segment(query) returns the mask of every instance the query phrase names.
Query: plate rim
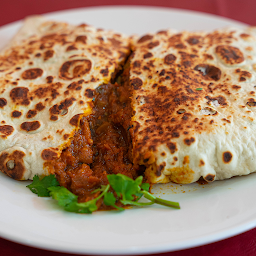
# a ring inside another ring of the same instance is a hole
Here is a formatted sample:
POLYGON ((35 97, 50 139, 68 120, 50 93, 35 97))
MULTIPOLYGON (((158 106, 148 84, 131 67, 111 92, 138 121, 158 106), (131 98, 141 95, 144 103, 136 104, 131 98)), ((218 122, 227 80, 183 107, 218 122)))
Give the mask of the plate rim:
MULTIPOLYGON (((55 11, 40 14, 36 14, 34 15, 39 15, 46 16, 46 17, 61 13, 67 13, 85 10, 85 11, 90 10, 109 9, 128 9, 126 8, 135 9, 139 9, 144 10, 146 9, 154 11, 154 10, 159 11, 174 11, 184 13, 192 14, 198 16, 202 16, 215 18, 223 20, 223 21, 232 22, 239 24, 242 26, 250 26, 249 24, 229 18, 225 17, 215 14, 193 10, 179 8, 167 7, 158 6, 146 5, 98 5, 100 6, 77 7, 55 11)), ((5 29, 9 27, 10 26, 14 26, 18 25, 22 22, 22 19, 17 20, 0 26, 0 30, 5 29)), ((27 17, 30 16, 34 16, 32 15, 28 15, 27 17)))
MULTIPOLYGON (((164 248, 160 248, 156 247, 152 251, 152 248, 147 250, 143 248, 132 249, 126 253, 122 249, 120 250, 104 252, 105 255, 118 255, 116 254, 129 255, 140 254, 172 252, 174 251, 183 250, 208 244, 223 240, 242 233, 251 229, 255 227, 256 225, 255 221, 250 221, 245 224, 241 224, 233 228, 231 233, 226 231, 219 237, 213 234, 201 241, 192 241, 186 245, 180 245, 175 247, 171 249, 167 246, 164 248), (210 237, 214 236, 215 239, 210 237)), ((187 13, 192 14, 196 16, 206 17, 210 17, 220 19, 224 21, 233 22, 241 25, 242 26, 248 26, 248 24, 228 18, 208 13, 178 8, 164 7, 155 6, 131 5, 110 5, 104 6, 95 6, 76 8, 67 9, 45 13, 40 15, 47 17, 61 14, 70 13, 78 11, 88 11, 92 10, 97 11, 101 9, 109 9, 107 10, 116 9, 138 9, 142 10, 149 9, 153 11, 174 11, 182 13, 187 13)), ((23 245, 39 249, 48 250, 57 252, 70 253, 83 254, 102 255, 104 251, 96 250, 74 250, 74 248, 62 250, 53 246, 48 246, 43 243, 34 245, 34 241, 30 241, 18 235, 14 236, 9 234, 1 234, 3 233, 0 229, 0 237, 7 240, 23 245)), ((22 20, 18 20, 13 22, 6 24, 0 27, 0 30, 7 29, 11 27, 16 26, 21 24, 22 20)))

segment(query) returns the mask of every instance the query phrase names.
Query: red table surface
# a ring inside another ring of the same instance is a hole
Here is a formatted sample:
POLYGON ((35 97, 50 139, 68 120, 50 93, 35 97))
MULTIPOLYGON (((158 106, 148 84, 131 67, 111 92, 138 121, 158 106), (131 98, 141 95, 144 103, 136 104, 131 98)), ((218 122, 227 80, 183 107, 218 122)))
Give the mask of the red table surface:
MULTIPOLYGON (((0 0, 0 26, 17 20, 22 19, 26 16, 34 14, 40 14, 55 11, 74 8, 94 6, 119 5, 139 5, 156 6, 178 8, 198 11, 215 14, 233 19, 252 25, 256 25, 256 0, 129 0, 73 0, 0 0)), ((180 251, 163 253, 153 255, 170 256, 199 256, 216 256, 214 255, 223 256, 243 256, 256 255, 256 228, 247 232, 225 240, 198 247, 180 251)), ((50 256, 75 255, 48 251, 29 247, 5 240, 0 238, 0 254, 4 256, 41 256, 46 255, 50 256)))

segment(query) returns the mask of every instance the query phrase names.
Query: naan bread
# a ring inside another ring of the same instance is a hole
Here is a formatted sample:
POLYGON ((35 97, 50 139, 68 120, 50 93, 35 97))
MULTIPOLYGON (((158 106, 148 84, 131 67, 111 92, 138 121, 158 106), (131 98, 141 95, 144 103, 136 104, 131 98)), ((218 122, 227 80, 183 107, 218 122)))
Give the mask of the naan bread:
POLYGON ((246 175, 256 171, 256 80, 256 36, 254 28, 244 29, 237 29, 229 28, 208 33, 204 32, 178 32, 170 30, 144 36, 135 43, 135 50, 130 66, 130 83, 133 88, 132 105, 135 113, 132 118, 133 154, 135 164, 146 165, 145 175, 148 181, 154 183, 166 183, 171 181, 177 183, 192 183, 202 177, 207 181, 226 179, 238 175, 246 175))
POLYGON ((91 114, 94 90, 101 84, 110 82, 111 78, 120 68, 130 51, 129 41, 127 37, 117 33, 94 28, 86 25, 75 26, 59 22, 46 21, 43 17, 31 17, 26 20, 23 27, 13 40, 0 56, 0 170, 12 178, 19 180, 32 179, 34 175, 47 175, 48 173, 45 163, 59 156, 62 150, 69 144, 73 134, 78 129, 80 117, 91 114))

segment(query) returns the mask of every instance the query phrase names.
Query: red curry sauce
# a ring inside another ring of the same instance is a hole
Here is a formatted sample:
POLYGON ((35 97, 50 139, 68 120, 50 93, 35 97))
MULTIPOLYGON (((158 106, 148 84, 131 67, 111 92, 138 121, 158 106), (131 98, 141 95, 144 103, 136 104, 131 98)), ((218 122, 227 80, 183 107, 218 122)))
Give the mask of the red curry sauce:
MULTIPOLYGON (((52 163, 57 178, 61 186, 65 187, 78 196, 78 202, 84 202, 90 200, 99 195, 90 193, 102 185, 108 184, 107 175, 120 173, 128 176, 134 179, 138 176, 136 168, 132 164, 131 138, 128 130, 132 112, 130 101, 130 92, 128 84, 123 75, 122 81, 122 85, 116 84, 109 84, 100 86, 95 92, 94 105, 93 114, 88 117, 83 117, 80 122, 80 128, 75 134, 69 147, 65 148, 60 157, 52 163)), ((98 203, 99 209, 110 208, 103 205, 100 199, 98 203)))

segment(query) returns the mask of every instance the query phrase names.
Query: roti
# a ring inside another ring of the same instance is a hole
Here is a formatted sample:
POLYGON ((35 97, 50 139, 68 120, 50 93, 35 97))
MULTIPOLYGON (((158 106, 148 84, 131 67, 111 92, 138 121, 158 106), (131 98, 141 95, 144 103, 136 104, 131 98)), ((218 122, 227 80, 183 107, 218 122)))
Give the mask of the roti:
POLYGON ((92 103, 95 89, 100 85, 110 82, 121 67, 130 51, 130 42, 127 37, 119 33, 94 28, 84 24, 76 26, 60 22, 47 21, 42 17, 37 16, 26 19, 22 28, 2 53, 0 57, 0 170, 12 178, 18 180, 32 179, 34 175, 48 175, 50 171, 46 163, 60 156, 63 149, 70 145, 73 135, 79 128, 81 117, 89 115, 92 111, 92 103))
POLYGON ((180 32, 168 30, 146 35, 133 41, 132 47, 130 38, 119 33, 97 29, 84 24, 76 26, 60 22, 47 21, 43 17, 38 16, 28 18, 19 32, 0 56, 0 170, 12 178, 18 180, 32 179, 36 174, 40 176, 55 172, 60 183, 79 194, 83 183, 90 187, 88 191, 81 193, 81 198, 90 190, 107 182, 106 177, 107 173, 123 173, 134 179, 142 172, 146 181, 152 184, 173 182, 183 184, 195 182, 202 177, 207 182, 225 179, 239 175, 245 175, 256 171, 256 90, 255 86, 256 64, 256 33, 254 28, 242 29, 230 28, 209 32, 180 32), (115 85, 117 75, 120 83, 115 85))
POLYGON ((134 113, 132 119, 133 159, 135 165, 146 165, 145 177, 149 183, 165 183, 172 182, 184 184, 197 181, 201 177, 208 182, 225 179, 239 175, 246 175, 256 171, 256 88, 255 84, 256 66, 256 45, 255 28, 242 29, 228 28, 208 33, 204 32, 179 32, 172 30, 161 31, 155 34, 147 34, 135 42, 134 53, 130 63, 130 84, 133 89, 132 98, 132 106, 134 113))

